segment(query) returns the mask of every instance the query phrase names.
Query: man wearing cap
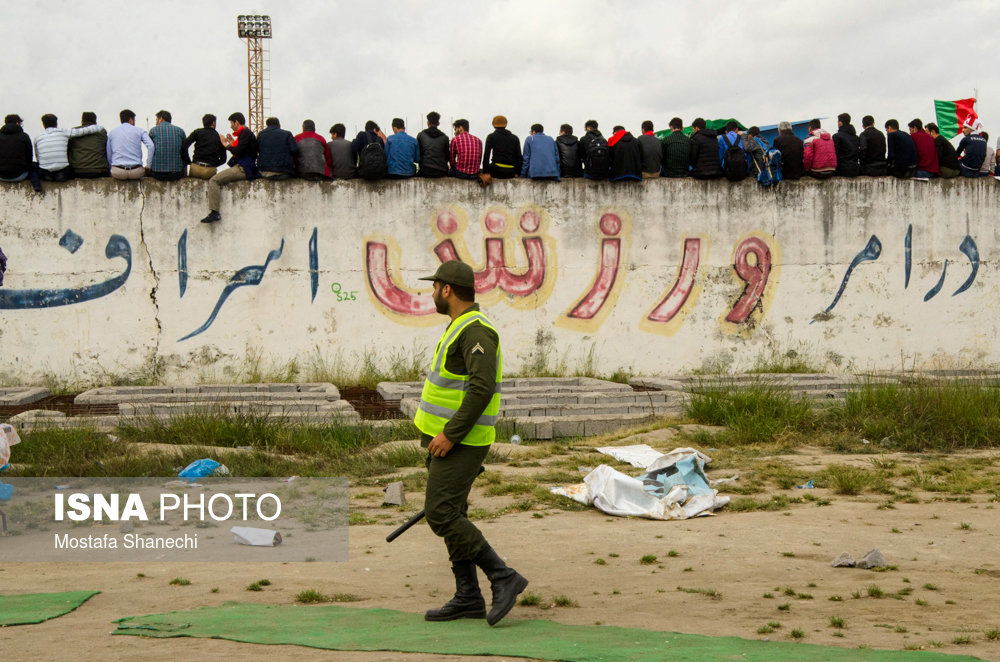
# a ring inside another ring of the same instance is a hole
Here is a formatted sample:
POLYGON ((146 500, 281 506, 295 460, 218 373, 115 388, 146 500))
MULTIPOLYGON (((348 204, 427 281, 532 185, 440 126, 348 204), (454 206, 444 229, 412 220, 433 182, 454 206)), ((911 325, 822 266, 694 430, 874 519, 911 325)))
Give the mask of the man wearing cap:
POLYGON ((469 491, 495 437, 495 426, 499 411, 502 358, 497 331, 475 303, 475 280, 471 267, 459 261, 449 261, 440 265, 435 275, 420 279, 433 281, 433 299, 438 313, 448 315, 451 321, 437 344, 431 367, 426 378, 414 422, 422 434, 421 444, 428 449, 428 476, 424 505, 428 524, 434 533, 443 538, 448 550, 456 585, 455 596, 440 608, 426 611, 425 621, 447 621, 462 618, 485 618, 492 627, 512 609, 518 596, 528 585, 528 580, 506 565, 467 516, 469 491), (492 605, 488 614, 478 583, 477 566, 482 569, 491 583, 492 605))
POLYGON ((17 182, 26 179, 30 180, 35 191, 40 192, 41 188, 37 170, 32 159, 32 143, 30 137, 23 131, 21 118, 16 114, 8 114, 5 118, 3 126, 0 130, 0 181, 7 182, 17 182))
POLYGON ((976 118, 969 116, 963 124, 962 129, 964 136, 958 145, 957 152, 961 176, 973 178, 982 176, 981 169, 986 158, 987 154, 988 140, 982 136, 982 125, 976 118))
POLYGON ((522 171, 522 154, 519 139, 507 129, 507 118, 501 115, 493 117, 494 132, 487 136, 484 147, 482 167, 484 173, 489 173, 494 179, 512 179, 522 171))

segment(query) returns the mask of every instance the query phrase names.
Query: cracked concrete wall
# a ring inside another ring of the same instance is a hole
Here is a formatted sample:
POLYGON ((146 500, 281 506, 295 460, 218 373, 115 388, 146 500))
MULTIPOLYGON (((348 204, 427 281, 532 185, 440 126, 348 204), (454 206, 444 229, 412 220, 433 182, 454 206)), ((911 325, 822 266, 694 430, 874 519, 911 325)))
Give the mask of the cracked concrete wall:
POLYGON ((430 312, 426 284, 416 278, 433 272, 441 255, 456 254, 481 271, 479 300, 502 332, 507 371, 613 371, 620 368, 651 375, 698 369, 745 369, 792 354, 824 370, 971 367, 996 363, 996 290, 997 204, 994 180, 931 182, 862 179, 786 183, 776 192, 761 191, 753 182, 648 181, 641 184, 500 182, 486 189, 458 181, 240 183, 223 189, 223 222, 205 226, 205 183, 82 181, 50 186, 38 197, 26 186, 0 186, 0 244, 10 259, 5 286, 0 289, 0 380, 32 382, 47 376, 69 381, 141 378, 157 366, 174 382, 245 378, 253 369, 276 369, 289 363, 349 373, 368 354, 385 368, 430 352, 445 319, 430 312), (47 308, 124 274, 126 259, 106 256, 106 244, 117 233, 131 247, 131 271, 122 285, 85 301, 47 308), (69 229, 85 240, 74 254, 58 243, 69 229), (862 253, 874 235, 878 254, 862 253), (969 289, 955 295, 977 266, 969 289))

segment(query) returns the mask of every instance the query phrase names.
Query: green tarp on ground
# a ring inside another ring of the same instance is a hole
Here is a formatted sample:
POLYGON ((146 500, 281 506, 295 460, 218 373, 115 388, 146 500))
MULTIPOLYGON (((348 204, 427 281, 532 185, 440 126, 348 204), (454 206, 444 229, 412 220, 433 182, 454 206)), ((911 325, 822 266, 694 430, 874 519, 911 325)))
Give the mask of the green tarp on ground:
POLYGON ((961 662, 975 658, 934 653, 835 648, 805 644, 740 639, 733 637, 714 637, 605 626, 571 626, 543 620, 518 620, 512 617, 491 628, 482 620, 463 620, 441 623, 424 622, 422 615, 383 609, 364 609, 335 606, 279 606, 228 603, 222 606, 119 619, 115 634, 160 637, 206 637, 261 644, 290 644, 342 651, 390 651, 439 654, 513 656, 565 662, 709 662, 727 660, 770 662, 817 660, 832 662, 961 662))
POLYGON ((41 623, 47 620, 61 616, 74 610, 100 591, 74 591, 72 592, 27 594, 19 595, 0 595, 0 626, 6 626, 41 623))

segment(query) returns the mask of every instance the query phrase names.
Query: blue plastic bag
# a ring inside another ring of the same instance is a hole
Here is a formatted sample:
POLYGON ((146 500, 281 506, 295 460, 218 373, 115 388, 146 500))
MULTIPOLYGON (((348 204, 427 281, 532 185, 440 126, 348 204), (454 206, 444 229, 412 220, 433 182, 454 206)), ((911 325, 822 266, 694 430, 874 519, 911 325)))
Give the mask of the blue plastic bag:
POLYGON ((0 500, 5 501, 10 500, 14 490, 14 486, 9 484, 4 483, 0 483, 0 500))
POLYGON ((211 476, 216 469, 220 466, 220 463, 211 459, 205 458, 193 462, 183 469, 178 475, 181 478, 193 481, 199 478, 204 477, 211 476))

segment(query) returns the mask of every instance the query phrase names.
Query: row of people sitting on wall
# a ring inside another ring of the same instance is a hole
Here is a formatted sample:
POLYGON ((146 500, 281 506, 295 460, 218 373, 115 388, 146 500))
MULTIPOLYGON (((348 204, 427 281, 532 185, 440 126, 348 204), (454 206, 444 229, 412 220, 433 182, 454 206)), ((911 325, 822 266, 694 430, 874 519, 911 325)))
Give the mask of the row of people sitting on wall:
MULTIPOLYGON (((42 115, 43 132, 34 140, 34 149, 18 115, 8 115, 0 132, 0 181, 29 180, 40 191, 39 180, 65 181, 73 177, 135 179, 148 175, 168 182, 187 176, 208 179, 209 214, 204 222, 219 220, 219 187, 229 182, 260 177, 275 180, 299 177, 315 180, 359 177, 370 179, 449 176, 464 179, 508 179, 518 177, 545 180, 580 177, 597 180, 634 181, 655 177, 738 178, 760 174, 769 148, 756 126, 744 132, 732 121, 721 134, 707 127, 704 118, 695 119, 687 136, 681 118, 670 120, 670 133, 661 140, 655 135, 652 121, 643 121, 638 138, 618 125, 605 140, 595 120, 588 120, 579 140, 568 123, 561 126, 556 139, 545 134, 542 124, 534 124, 523 143, 507 129, 507 118, 497 115, 485 143, 471 133, 468 120, 455 120, 452 139, 439 129, 440 114, 427 114, 427 127, 412 138, 401 119, 393 119, 388 138, 373 120, 350 142, 343 124, 332 125, 329 142, 317 133, 313 120, 305 120, 297 136, 281 128, 278 118, 267 118, 265 128, 255 137, 239 111, 228 118, 231 132, 222 137, 216 129, 216 116, 205 114, 202 127, 189 134, 171 122, 171 114, 163 109, 156 114, 156 125, 147 132, 135 125, 135 113, 125 108, 119 115, 120 125, 106 132, 93 112, 84 112, 79 127, 60 129, 55 114, 42 115), (745 162, 736 177, 732 176, 731 164, 745 162), (229 169, 218 170, 228 159, 229 169)), ((838 116, 838 131, 833 135, 822 129, 820 120, 811 120, 805 141, 795 136, 788 122, 781 122, 773 147, 781 153, 783 178, 845 176, 972 177, 990 174, 997 157, 988 147, 988 137, 977 120, 970 118, 963 127, 964 137, 957 150, 938 131, 938 126, 913 119, 904 134, 895 119, 885 122, 887 136, 874 127, 874 118, 865 116, 859 136, 846 113, 838 116)))

